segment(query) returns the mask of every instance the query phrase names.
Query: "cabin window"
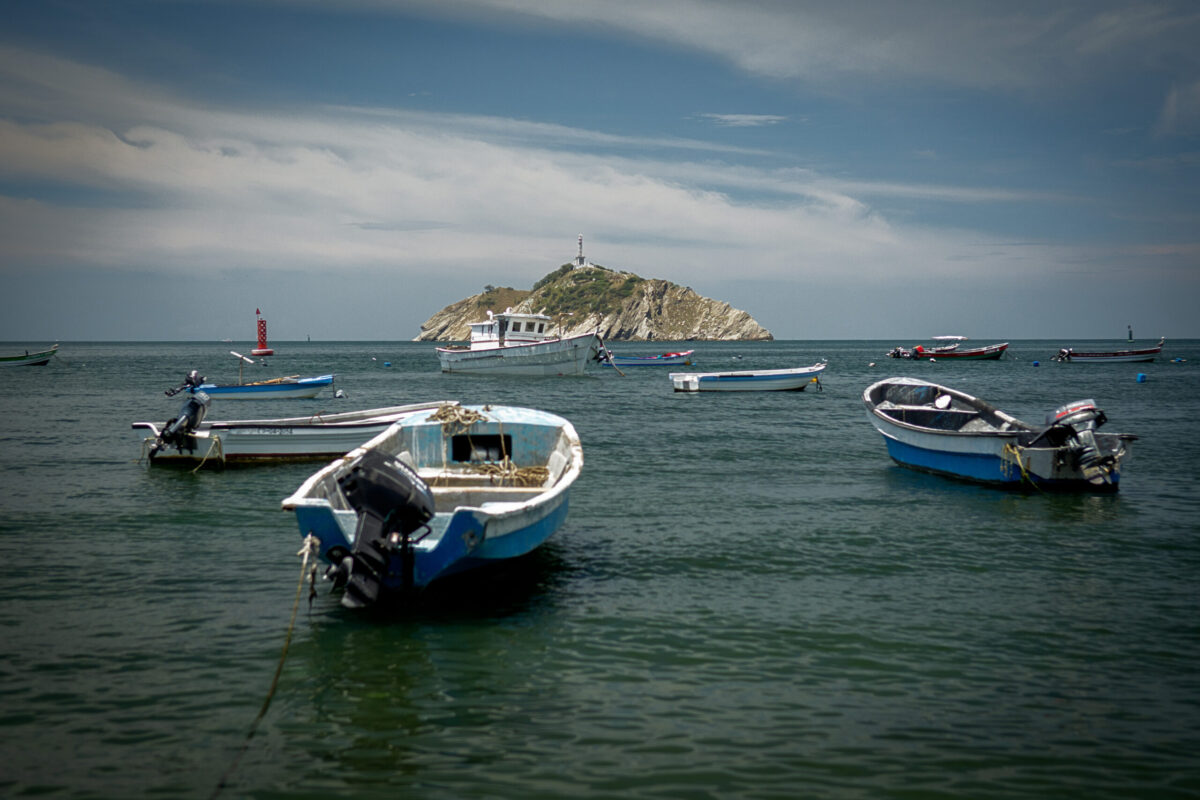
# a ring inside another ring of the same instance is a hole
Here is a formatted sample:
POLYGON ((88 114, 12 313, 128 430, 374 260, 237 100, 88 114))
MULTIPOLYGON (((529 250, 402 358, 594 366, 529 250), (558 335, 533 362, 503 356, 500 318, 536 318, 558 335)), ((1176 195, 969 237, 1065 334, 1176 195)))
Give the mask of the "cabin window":
POLYGON ((538 323, 537 333, 543 333, 544 331, 544 323, 538 323))
POLYGON ((528 332, 534 332, 535 323, 531 321, 526 323, 525 330, 528 332))
POLYGON ((464 434, 451 437, 451 460, 457 462, 498 462, 503 460, 507 454, 511 458, 512 450, 512 436, 506 433, 503 437, 495 434, 464 434))

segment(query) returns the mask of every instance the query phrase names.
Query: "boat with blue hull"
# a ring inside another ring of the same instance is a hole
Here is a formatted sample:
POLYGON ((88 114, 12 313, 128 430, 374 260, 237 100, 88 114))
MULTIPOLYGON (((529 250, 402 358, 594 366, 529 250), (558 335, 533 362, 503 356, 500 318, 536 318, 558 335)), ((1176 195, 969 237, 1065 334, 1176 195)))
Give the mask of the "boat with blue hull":
POLYGON ((296 375, 243 383, 243 363, 255 364, 254 361, 234 351, 229 352, 238 359, 238 382, 234 384, 217 384, 209 382, 196 370, 190 370, 181 385, 165 390, 164 394, 169 397, 185 391, 191 394, 203 393, 211 398, 230 399, 263 399, 314 398, 324 389, 334 384, 334 374, 303 378, 296 375))
POLYGON ((599 363, 603 366, 630 367, 639 367, 688 366, 692 364, 692 358, 694 350, 648 355, 628 355, 616 354, 606 348, 599 353, 599 363))
POLYGON ((1044 426, 1036 427, 1020 420, 965 392, 914 378, 898 377, 875 382, 864 391, 863 400, 869 420, 884 438, 890 457, 900 466, 975 482, 1011 487, 1089 491, 1117 491, 1122 462, 1129 458, 1134 435, 1101 433, 1097 430, 1107 419, 1092 399, 1068 403, 1048 414, 1044 426))
POLYGON ((435 412, 411 415, 309 477, 281 506, 295 514, 300 532, 328 565, 325 576, 343 591, 341 604, 351 609, 401 602, 440 578, 517 558, 534 550, 560 528, 568 513, 569 490, 582 471, 583 451, 577 432, 567 419, 542 411, 521 407, 444 405, 435 412))
POLYGON ((808 367, 779 369, 697 373, 671 373, 669 377, 676 392, 784 391, 802 391, 809 385, 814 383, 820 388, 819 376, 826 368, 826 363, 818 363, 808 367))

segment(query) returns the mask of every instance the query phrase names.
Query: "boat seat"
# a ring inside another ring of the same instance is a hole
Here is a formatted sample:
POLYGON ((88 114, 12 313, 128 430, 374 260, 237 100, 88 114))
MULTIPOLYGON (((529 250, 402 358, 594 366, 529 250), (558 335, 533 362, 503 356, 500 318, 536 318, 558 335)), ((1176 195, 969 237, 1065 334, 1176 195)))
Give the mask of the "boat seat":
POLYGON ((901 422, 924 427, 942 430, 960 430, 971 421, 979 418, 978 411, 951 408, 941 409, 919 405, 896 405, 890 408, 880 408, 886 415, 901 422))

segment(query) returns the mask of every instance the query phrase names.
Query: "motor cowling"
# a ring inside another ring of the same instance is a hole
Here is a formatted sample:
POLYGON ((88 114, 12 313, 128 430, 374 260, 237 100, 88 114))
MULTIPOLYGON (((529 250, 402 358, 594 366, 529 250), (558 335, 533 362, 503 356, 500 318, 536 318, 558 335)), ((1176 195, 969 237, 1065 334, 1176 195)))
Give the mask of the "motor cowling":
POLYGON ((200 391, 188 396, 176 417, 168 421, 159 435, 151 452, 151 458, 157 451, 173 446, 176 450, 192 449, 190 435, 199 427, 205 416, 211 400, 207 393, 200 391))
POLYGON ((1076 466, 1087 481, 1094 483, 1107 483, 1111 478, 1112 456, 1102 455, 1094 432, 1107 421, 1106 415, 1089 399, 1066 404, 1047 415, 1046 421, 1049 426, 1047 433, 1059 431, 1059 445, 1068 447, 1076 466))
POLYGON ((401 589, 412 589, 414 558, 411 546, 421 539, 412 537, 434 517, 435 507, 432 491, 413 469, 398 459, 369 450, 338 482, 344 496, 358 516, 353 553, 330 571, 329 577, 337 583, 346 583, 341 603, 350 608, 366 607, 375 603, 389 576, 393 556, 398 554, 401 589))

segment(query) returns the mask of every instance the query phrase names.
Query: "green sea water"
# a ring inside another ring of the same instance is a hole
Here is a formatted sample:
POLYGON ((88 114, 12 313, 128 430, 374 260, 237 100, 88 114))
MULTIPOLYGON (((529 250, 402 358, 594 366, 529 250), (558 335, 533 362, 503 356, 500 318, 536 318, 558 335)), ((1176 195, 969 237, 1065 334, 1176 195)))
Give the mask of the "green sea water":
MULTIPOLYGON (((222 383, 236 378, 236 364, 222 343, 64 343, 55 363, 0 374, 0 797, 474 798, 1177 798, 1200 797, 1200 434, 1200 341, 1171 342, 1152 364, 1087 365, 1050 362, 1058 347, 1121 346, 1120 342, 1015 341, 1001 362, 913 363, 883 357, 896 342, 693 343, 701 370, 773 368, 829 361, 820 392, 677 395, 662 369, 600 369, 580 378, 482 378, 441 374, 431 345, 404 342, 272 343, 278 353, 248 377, 335 373, 344 398, 213 403, 210 419, 296 415, 440 399, 538 407, 570 418, 584 440, 585 464, 564 527, 536 554, 504 569, 449 582, 403 613, 385 619, 346 612, 325 590, 300 608, 274 697, 248 740, 279 663, 300 575, 299 530, 280 504, 316 466, 304 464, 192 472, 146 467, 131 421, 166 422, 180 402, 163 394, 193 368, 222 383), (949 481, 894 466, 862 409, 861 391, 875 379, 908 374, 961 388, 1033 423, 1062 402, 1093 397, 1110 419, 1105 429, 1139 436, 1115 496, 1021 494, 949 481)), ((617 353, 653 353, 685 345, 609 343, 617 353)))

